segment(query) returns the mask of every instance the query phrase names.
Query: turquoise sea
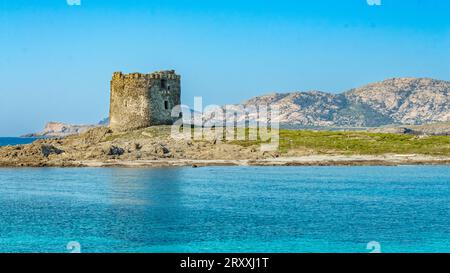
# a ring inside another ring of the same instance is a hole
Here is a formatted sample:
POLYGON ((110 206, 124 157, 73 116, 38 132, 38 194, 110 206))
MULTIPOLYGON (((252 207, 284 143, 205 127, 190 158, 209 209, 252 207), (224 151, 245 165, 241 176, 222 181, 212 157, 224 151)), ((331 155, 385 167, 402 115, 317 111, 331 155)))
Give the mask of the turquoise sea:
POLYGON ((368 252, 366 245, 373 240, 380 244, 382 252, 450 252, 450 166, 404 166, 400 167, 220 167, 139 169, 115 168, 68 168, 0 169, 0 252, 67 252, 68 243, 74 241, 79 244, 81 252, 368 252))
POLYGON ((13 145, 27 144, 31 143, 37 139, 38 138, 29 138, 11 137, 0 137, 0 146, 13 145))

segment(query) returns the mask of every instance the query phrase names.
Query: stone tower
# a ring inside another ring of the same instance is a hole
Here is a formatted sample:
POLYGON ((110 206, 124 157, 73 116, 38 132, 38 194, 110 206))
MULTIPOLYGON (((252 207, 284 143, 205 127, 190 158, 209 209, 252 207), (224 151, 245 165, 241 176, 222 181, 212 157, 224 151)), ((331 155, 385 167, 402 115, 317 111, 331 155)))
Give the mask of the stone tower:
POLYGON ((157 125, 171 125, 177 118, 171 118, 171 111, 173 107, 181 104, 180 94, 181 96, 180 76, 176 74, 174 70, 162 71, 147 74, 134 73, 126 74, 119 72, 114 73, 111 81, 110 100, 110 126, 113 130, 120 131, 127 131, 157 125))

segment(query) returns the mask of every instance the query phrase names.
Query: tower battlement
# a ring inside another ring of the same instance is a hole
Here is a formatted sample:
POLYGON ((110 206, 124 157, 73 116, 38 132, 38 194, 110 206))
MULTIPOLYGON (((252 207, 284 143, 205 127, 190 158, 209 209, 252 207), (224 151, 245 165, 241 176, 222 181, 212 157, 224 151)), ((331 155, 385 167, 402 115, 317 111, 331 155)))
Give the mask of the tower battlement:
POLYGON ((147 74, 139 73, 133 73, 125 74, 121 72, 114 72, 111 81, 110 112, 110 127, 114 130, 121 131, 125 131, 148 127, 155 125, 170 125, 175 121, 171 116, 171 111, 173 107, 181 104, 181 87, 180 83, 181 79, 180 75, 177 75, 173 69, 167 71, 159 71, 147 74))
POLYGON ((114 72, 113 75, 113 79, 164 79, 177 80, 181 80, 181 79, 180 75, 177 75, 174 70, 169 70, 165 71, 159 71, 151 73, 145 74, 136 72, 127 74, 123 74, 122 72, 114 72))

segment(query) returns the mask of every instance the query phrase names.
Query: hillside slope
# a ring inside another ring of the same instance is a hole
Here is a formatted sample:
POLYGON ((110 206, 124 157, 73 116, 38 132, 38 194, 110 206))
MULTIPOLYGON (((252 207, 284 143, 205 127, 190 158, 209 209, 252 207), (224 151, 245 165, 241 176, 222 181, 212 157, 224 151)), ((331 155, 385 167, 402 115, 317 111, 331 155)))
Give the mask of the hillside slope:
POLYGON ((280 110, 279 120, 281 124, 309 126, 364 127, 376 127, 391 124, 423 124, 450 121, 450 82, 423 78, 395 78, 357 88, 338 94, 332 94, 318 91, 286 93, 282 94, 278 93, 255 97, 241 104, 246 107, 253 105, 266 105, 277 106, 280 110))

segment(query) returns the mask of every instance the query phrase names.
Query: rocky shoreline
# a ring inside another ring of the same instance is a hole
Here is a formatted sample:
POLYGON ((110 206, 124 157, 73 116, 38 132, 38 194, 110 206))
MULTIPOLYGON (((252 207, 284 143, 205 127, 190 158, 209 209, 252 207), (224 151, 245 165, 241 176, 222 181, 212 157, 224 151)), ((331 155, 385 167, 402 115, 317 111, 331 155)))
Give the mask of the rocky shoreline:
POLYGON ((175 167, 189 167, 226 166, 256 166, 260 167, 269 166, 393 166, 416 165, 450 165, 450 157, 431 157, 415 156, 403 157, 403 155, 375 156, 347 156, 345 157, 337 155, 315 155, 317 156, 293 157, 289 157, 274 159, 252 160, 185 160, 181 159, 175 160, 134 160, 130 161, 122 160, 110 160, 102 161, 96 160, 68 161, 54 161, 30 163, 10 164, 3 162, 0 163, 0 168, 36 167, 91 168, 108 168, 112 167, 133 168, 152 168, 175 167))
POLYGON ((211 166, 357 166, 380 165, 450 165, 450 156, 445 155, 441 156, 406 154, 364 155, 345 155, 337 153, 320 154, 315 151, 304 149, 295 149, 282 153, 278 151, 270 152, 261 152, 259 145, 241 145, 231 142, 178 140, 173 139, 170 135, 171 126, 157 126, 125 133, 115 133, 105 126, 92 129, 82 134, 63 138, 39 139, 31 144, 0 147, 0 167, 144 167, 173 167, 190 166, 194 167, 211 166))

